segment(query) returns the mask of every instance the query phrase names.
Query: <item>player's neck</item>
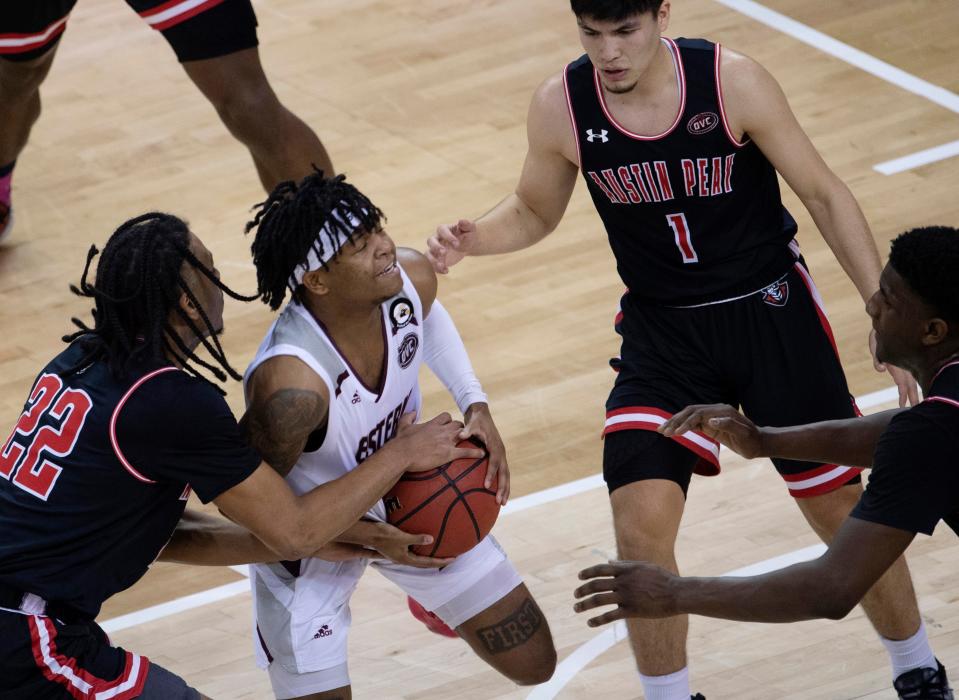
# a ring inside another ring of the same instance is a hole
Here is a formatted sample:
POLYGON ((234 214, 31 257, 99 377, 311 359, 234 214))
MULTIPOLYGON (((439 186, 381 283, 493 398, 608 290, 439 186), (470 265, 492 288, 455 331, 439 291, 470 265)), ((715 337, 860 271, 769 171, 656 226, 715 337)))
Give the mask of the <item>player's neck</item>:
MULTIPOLYGON (((311 296, 305 300, 304 305, 313 316, 335 339, 339 345, 341 339, 374 337, 380 334, 383 322, 382 317, 381 305, 377 303, 365 308, 358 307, 355 301, 341 303, 333 300, 311 296)), ((354 344, 347 342, 348 346, 354 344)))
POLYGON ((952 352, 949 352, 944 356, 927 363, 916 374, 916 378, 924 395, 927 395, 931 389, 931 385, 942 368, 951 363, 959 361, 959 348, 954 348, 952 352))

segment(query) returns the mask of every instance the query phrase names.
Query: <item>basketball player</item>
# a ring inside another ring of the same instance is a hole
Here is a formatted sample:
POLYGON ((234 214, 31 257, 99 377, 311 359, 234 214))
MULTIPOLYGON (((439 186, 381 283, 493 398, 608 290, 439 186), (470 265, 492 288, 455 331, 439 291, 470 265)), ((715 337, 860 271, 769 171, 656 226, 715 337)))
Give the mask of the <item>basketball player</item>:
MULTIPOLYGON (((607 231, 620 274, 628 289, 616 327, 623 337, 616 381, 607 403, 603 472, 610 492, 619 553, 625 559, 647 559, 675 571, 674 545, 692 473, 718 474, 718 444, 700 433, 668 439, 654 432, 659 424, 690 403, 736 403, 762 424, 781 425, 856 415, 820 300, 795 242, 796 223, 781 204, 777 170, 805 204, 827 242, 865 300, 877 289, 881 264, 872 236, 853 195, 825 164, 796 121, 776 80, 753 60, 703 40, 666 40, 671 3, 658 0, 571 0, 585 54, 537 89, 528 114, 529 149, 516 191, 480 219, 440 227, 428 243, 433 268, 442 273, 465 256, 503 253, 531 246, 557 228, 580 170, 607 231)), ((828 540, 854 505, 861 491, 858 468, 779 459, 775 464, 808 521, 820 536, 828 540)), ((673 700, 690 698, 685 646, 687 618, 680 616, 663 621, 630 620, 630 637, 647 699, 673 700)), ((924 635, 905 562, 897 562, 862 602, 879 634, 888 642, 924 635)), ((906 373, 889 367, 900 387, 900 401, 916 400, 915 387, 906 373)), ((894 664, 897 674, 912 670, 894 664)))
MULTIPOLYGON (((290 291, 291 298, 273 324, 245 375, 248 410, 243 421, 252 443, 299 494, 356 470, 393 442, 399 415, 420 409, 419 368, 424 359, 449 389, 466 418, 462 436, 475 435, 486 443, 491 453, 487 485, 498 482, 498 500, 506 502, 509 476, 503 446, 459 335, 448 313, 435 299, 437 279, 428 261, 416 251, 397 248, 382 227, 382 211, 341 176, 328 180, 316 172, 298 183, 283 183, 274 190, 247 228, 257 228, 252 248, 261 299, 277 310, 290 291)), ((456 559, 425 561, 442 569, 417 567, 381 560, 372 565, 459 634, 483 660, 519 685, 542 683, 552 675, 557 657, 546 618, 509 560, 492 538, 488 537, 456 559)), ((253 565, 257 659, 268 671, 277 699, 351 697, 346 644, 351 618, 349 599, 368 561, 331 562, 308 557, 299 561, 253 565)), ((373 537, 387 516, 380 502, 366 516, 339 539, 376 548, 373 537)))
POLYGON ((227 373, 239 379, 226 360, 216 335, 222 331, 223 292, 241 299, 221 283, 209 251, 179 218, 154 212, 127 221, 108 239, 92 285, 86 279, 97 249, 91 248, 77 293, 95 301, 94 325, 65 338, 71 345, 51 361, 37 377, 18 422, 0 451, 0 658, 0 697, 36 700, 122 700, 138 697, 154 700, 194 700, 201 696, 180 678, 140 656, 112 646, 95 619, 104 600, 139 580, 174 532, 191 490, 260 538, 276 557, 294 558, 319 550, 370 508, 406 469, 431 468, 460 453, 483 454, 453 447, 463 426, 445 415, 415 427, 406 415, 397 437, 358 468, 313 491, 296 496, 245 442, 220 390, 192 367, 198 364, 224 381, 227 373), (202 343, 217 364, 202 361, 193 351, 202 343))
MULTIPOLYGON (((691 406, 660 427, 667 437, 696 429, 747 457, 768 456, 873 466, 869 485, 822 557, 761 576, 738 578, 682 578, 649 563, 616 562, 584 570, 579 577, 592 580, 575 591, 578 598, 593 594, 575 605, 580 612, 606 604, 618 607, 589 621, 594 626, 625 617, 659 617, 683 612, 747 621, 782 622, 823 617, 842 619, 900 556, 919 532, 930 535, 941 519, 959 533, 959 475, 955 467, 955 435, 959 434, 959 230, 945 226, 910 230, 895 239, 877 290, 866 305, 876 331, 878 359, 909 369, 922 388, 926 400, 908 410, 892 410, 868 416, 786 428, 761 428, 730 406, 691 406)), ((923 647, 902 646, 897 652, 919 666, 894 681, 901 698, 953 699, 944 668, 923 647)))
MULTIPOLYGON (((303 177, 314 163, 328 173, 334 172, 329 156, 313 130, 280 103, 262 69, 257 48, 256 18, 250 0, 126 0, 150 27, 162 33, 190 78, 214 107, 229 132, 248 148, 266 192, 282 180, 303 177)), ((15 162, 28 140, 30 130, 41 113, 40 87, 51 67, 60 40, 76 0, 6 0, 0 4, 0 241, 12 228, 11 185, 15 162)))

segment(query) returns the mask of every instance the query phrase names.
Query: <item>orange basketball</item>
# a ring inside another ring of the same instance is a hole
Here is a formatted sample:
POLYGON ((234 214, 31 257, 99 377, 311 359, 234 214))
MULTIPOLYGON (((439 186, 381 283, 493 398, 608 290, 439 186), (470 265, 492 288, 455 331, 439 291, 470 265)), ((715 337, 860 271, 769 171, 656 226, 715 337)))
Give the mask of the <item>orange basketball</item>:
POLYGON ((459 556, 477 545, 490 531, 499 513, 500 507, 495 498, 495 491, 484 488, 489 455, 482 443, 474 438, 459 443, 459 447, 481 447, 485 455, 477 459, 458 459, 429 471, 406 473, 384 498, 389 523, 410 534, 430 534, 435 539, 431 545, 416 546, 411 549, 418 555, 442 558, 459 556))

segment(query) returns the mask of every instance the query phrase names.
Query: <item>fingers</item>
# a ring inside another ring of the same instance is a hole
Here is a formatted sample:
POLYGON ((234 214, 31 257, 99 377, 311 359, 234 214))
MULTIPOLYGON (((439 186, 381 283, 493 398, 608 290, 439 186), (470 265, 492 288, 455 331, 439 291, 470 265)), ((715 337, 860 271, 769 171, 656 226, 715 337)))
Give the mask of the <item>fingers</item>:
POLYGON ((597 627, 622 619, 626 617, 625 611, 622 608, 618 607, 616 609, 595 617, 591 618, 587 621, 588 626, 593 627, 597 627))
POLYGON ((416 412, 409 412, 403 414, 400 419, 399 423, 400 427, 407 427, 413 425, 415 421, 416 417, 416 412))
POLYGON ((464 459, 482 459, 486 454, 484 450, 476 448, 463 448, 455 447, 451 449, 451 460, 464 459))
POLYGON ((610 576, 605 578, 595 578, 575 589, 574 593, 574 597, 578 599, 583 598, 593 593, 607 592, 615 590, 616 584, 616 579, 610 576))
POLYGON ((617 593, 613 592, 601 592, 578 601, 574 605, 574 611, 578 613, 599 607, 610 605, 619 605, 619 597, 617 593))
POLYGON ((420 568, 441 568, 447 566, 453 562, 456 558, 436 558, 423 556, 410 552, 403 563, 420 568))
POLYGON ((586 580, 601 577, 607 577, 614 576, 618 569, 612 562, 611 563, 596 565, 584 569, 579 572, 578 577, 581 580, 586 580))

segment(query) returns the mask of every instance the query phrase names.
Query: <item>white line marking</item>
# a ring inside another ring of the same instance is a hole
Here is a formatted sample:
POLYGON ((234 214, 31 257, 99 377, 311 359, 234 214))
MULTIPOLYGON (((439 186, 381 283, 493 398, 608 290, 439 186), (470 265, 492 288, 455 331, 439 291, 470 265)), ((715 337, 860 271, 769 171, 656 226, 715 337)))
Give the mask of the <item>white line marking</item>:
POLYGON ((100 625, 107 633, 111 633, 163 618, 237 595, 250 592, 250 582, 244 579, 180 598, 108 620, 100 625))
POLYGON ((823 52, 833 56, 883 80, 929 100, 955 113, 959 113, 959 95, 917 77, 782 14, 774 11, 752 0, 714 0, 717 2, 790 36, 823 52))
MULTIPOLYGON (((924 98, 959 115, 959 95, 915 76, 784 15, 751 0, 714 0, 719 3, 837 58, 900 88, 924 98)), ((890 175, 951 157, 959 155, 959 141, 933 148, 876 165, 874 169, 886 175, 890 175)))
POLYGON ((906 171, 953 157, 959 156, 959 140, 931 148, 899 158, 881 163, 874 166, 875 170, 885 175, 890 175, 906 171))
MULTIPOLYGON (((527 700, 552 700, 567 685, 570 680, 590 663, 617 643, 629 637, 624 621, 620 620, 599 634, 577 648, 559 663, 553 676, 547 683, 539 685, 527 696, 527 700)), ((753 576, 773 571, 797 563, 814 559, 822 555, 826 550, 825 544, 817 544, 721 574, 721 576, 753 576)))

